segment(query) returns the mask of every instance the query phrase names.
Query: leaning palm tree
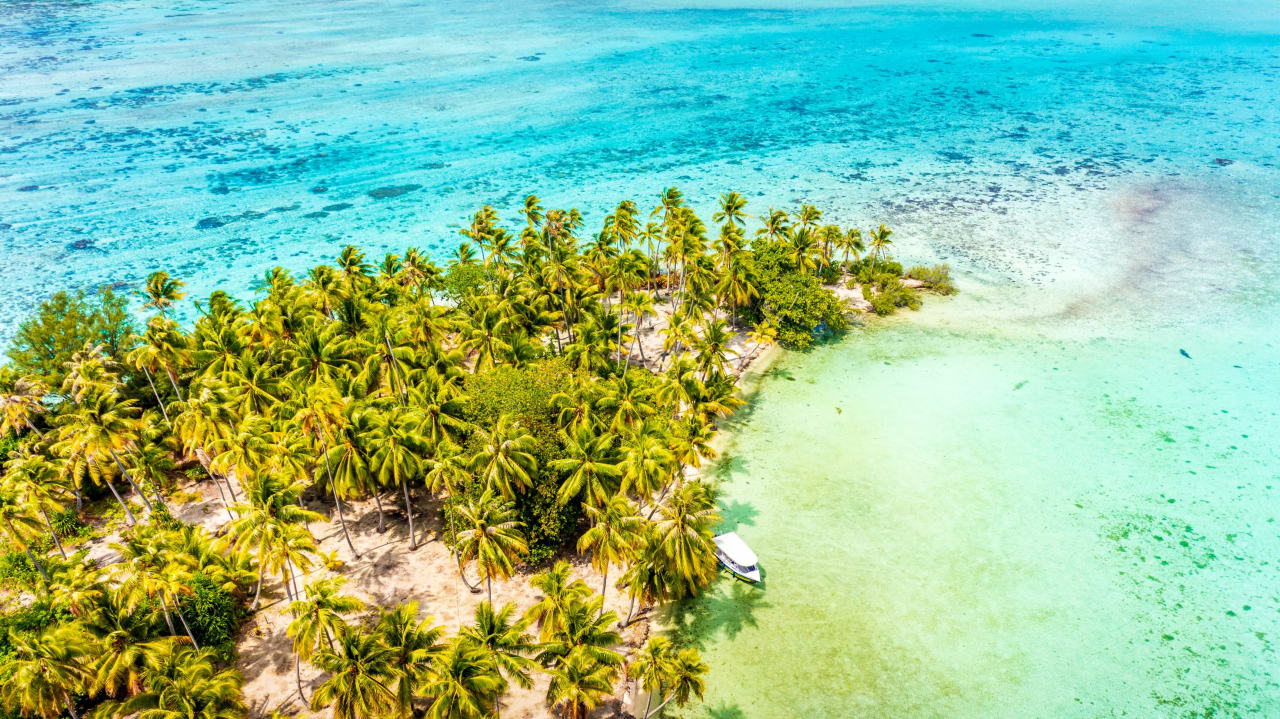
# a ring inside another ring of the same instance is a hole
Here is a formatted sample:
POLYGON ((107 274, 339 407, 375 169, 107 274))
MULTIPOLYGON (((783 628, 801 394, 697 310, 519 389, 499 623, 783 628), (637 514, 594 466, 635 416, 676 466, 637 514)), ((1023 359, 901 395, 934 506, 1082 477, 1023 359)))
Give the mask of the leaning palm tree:
POLYGON ((485 581, 488 598, 492 603, 492 580, 495 575, 505 580, 513 574, 515 557, 529 551, 520 529, 522 524, 514 519, 516 515, 514 505, 495 496, 491 490, 485 490, 478 499, 466 502, 456 509, 459 527, 457 538, 459 550, 459 572, 468 561, 475 561, 480 578, 485 581))
POLYGON ((705 690, 705 675, 709 669, 695 648, 676 649, 666 637, 654 635, 638 653, 627 669, 628 673, 648 693, 648 698, 642 719, 646 719, 659 713, 669 703, 674 701, 681 707, 694 697, 701 698, 705 690), (660 703, 651 709, 653 695, 661 696, 660 703))
POLYGON ((66 493, 65 479, 53 464, 41 454, 29 453, 18 454, 5 468, 4 484, 13 488, 21 498, 21 502, 41 516, 51 538, 63 559, 67 559, 67 554, 50 517, 50 511, 56 512, 62 509, 62 500, 66 493))
POLYGON ((13 372, 6 366, 3 375, 5 390, 0 393, 0 433, 21 434, 27 430, 32 431, 43 438, 43 433, 34 425, 34 420, 37 416, 45 414, 47 410, 43 401, 49 390, 40 381, 30 377, 20 377, 12 379, 13 372))
POLYGON ((5 482, 0 485, 0 533, 10 544, 18 547, 25 552, 47 585, 51 580, 50 575, 31 547, 31 539, 43 533, 43 529, 32 505, 16 486, 11 482, 5 482))
POLYGON ((870 231, 870 241, 869 245, 872 251, 873 261, 883 259, 887 254, 887 248, 894 243, 888 238, 894 233, 882 223, 878 228, 870 231))
POLYGON ((643 520, 632 501, 621 492, 613 497, 602 507, 585 506, 585 512, 592 526, 578 539, 577 547, 579 552, 591 552, 592 566, 602 574, 601 597, 607 596, 609 566, 615 564, 624 564, 632 557, 640 537, 643 520))
POLYGON ((285 631, 291 639, 295 658, 295 678, 300 697, 305 701, 300 675, 300 661, 314 659, 316 650, 329 651, 334 650, 334 637, 346 628, 342 614, 363 610, 365 604, 353 597, 338 594, 338 589, 346 582, 342 577, 319 579, 305 587, 306 598, 295 601, 289 606, 289 613, 293 618, 285 631))
POLYGON ((546 696, 547 703, 552 706, 561 705, 560 719, 583 719, 588 711, 597 707, 613 693, 613 686, 617 676, 617 667, 600 661, 585 652, 572 652, 552 670, 551 679, 546 696))
MULTIPOLYGON (((496 612, 488 601, 482 601, 476 608, 474 624, 464 628, 459 636, 481 649, 507 681, 529 690, 533 685, 532 674, 538 664, 529 656, 536 650, 536 644, 526 631, 529 625, 528 619, 517 616, 515 605, 509 602, 496 612)), ((498 717, 501 701, 501 694, 494 697, 494 715, 498 717)))
POLYGON ((60 444, 63 454, 81 457, 93 475, 106 484, 124 511, 126 522, 131 525, 137 523, 134 515, 109 478, 111 461, 150 510, 150 501, 133 482, 117 454, 131 444, 136 436, 135 422, 136 402, 130 399, 121 399, 115 393, 99 392, 88 396, 74 409, 61 416, 58 421, 60 444))
POLYGON ((231 522, 228 529, 232 548, 240 552, 253 551, 258 561, 258 575, 251 609, 256 610, 259 603, 264 577, 267 572, 283 571, 290 530, 295 527, 305 527, 308 523, 322 520, 324 516, 301 507, 299 499, 306 486, 301 482, 288 482, 274 475, 266 474, 252 477, 244 487, 248 503, 234 505, 239 516, 231 522))
POLYGON ((614 459, 612 449, 614 437, 608 433, 598 436, 584 426, 572 434, 562 432, 565 445, 565 456, 550 463, 552 469, 569 473, 557 492, 557 501, 563 506, 582 494, 587 503, 599 506, 604 504, 614 492, 613 480, 621 473, 614 459))
POLYGON ((90 640, 77 624, 63 624, 36 634, 10 633, 11 652, 0 667, 0 697, 6 707, 26 715, 34 715, 51 719, 61 716, 64 709, 75 719, 79 719, 73 696, 81 691, 91 679, 87 657, 92 650, 90 640))
POLYGON ((392 685, 395 679, 395 668, 391 662, 393 653, 376 633, 365 633, 360 629, 343 623, 336 626, 335 649, 322 648, 313 658, 313 663, 330 676, 316 689, 310 700, 310 708, 315 712, 331 706, 334 719, 375 719, 396 711, 396 695, 392 685))
POLYGON ((156 656, 169 649, 169 645, 175 642, 186 642, 185 638, 157 636, 157 627, 153 619, 138 611, 130 611, 113 592, 102 597, 95 612, 85 622, 86 629, 97 641, 97 652, 91 663, 93 674, 90 690, 94 694, 100 691, 112 697, 137 694, 143 689, 145 672, 156 656))
POLYGON ((317 443, 324 461, 325 475, 328 481, 345 540, 354 557, 358 560, 361 556, 354 546, 346 523, 341 504, 341 499, 334 478, 330 460, 329 438, 343 420, 343 400, 331 383, 321 383, 309 385, 294 385, 302 396, 294 419, 301 431, 317 443))

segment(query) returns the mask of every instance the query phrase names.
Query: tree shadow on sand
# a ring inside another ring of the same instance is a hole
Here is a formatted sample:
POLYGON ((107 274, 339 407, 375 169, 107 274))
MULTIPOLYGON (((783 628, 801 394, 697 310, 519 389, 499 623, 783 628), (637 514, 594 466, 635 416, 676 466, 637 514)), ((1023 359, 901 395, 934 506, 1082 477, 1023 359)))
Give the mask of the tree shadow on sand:
POLYGON ((680 646, 691 646, 703 650, 712 639, 722 637, 733 639, 745 629, 757 627, 756 611, 771 607, 761 585, 750 585, 737 581, 722 582, 717 583, 700 597, 687 599, 668 605, 658 610, 659 621, 666 627, 673 642, 680 646))

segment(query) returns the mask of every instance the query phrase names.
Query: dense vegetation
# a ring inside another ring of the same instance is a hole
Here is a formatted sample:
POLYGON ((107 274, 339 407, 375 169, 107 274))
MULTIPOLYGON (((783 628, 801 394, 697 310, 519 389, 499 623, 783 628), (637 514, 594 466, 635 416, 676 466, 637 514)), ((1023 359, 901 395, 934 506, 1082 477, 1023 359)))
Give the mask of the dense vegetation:
POLYGON ((19 600, 0 638, 0 695, 11 712, 48 718, 96 707, 99 716, 235 718, 245 713, 238 672, 229 667, 239 624, 276 585, 287 596, 299 694, 316 710, 331 708, 336 717, 488 717, 511 685, 529 686, 532 671, 551 674, 548 704, 575 718, 613 694, 622 673, 654 693, 653 710, 700 695, 705 667, 695 652, 655 638, 627 664, 616 646, 638 609, 700 592, 716 575, 711 531, 718 521, 711 489, 685 471, 712 456, 713 423, 739 406, 734 380, 752 354, 774 341, 795 348, 846 328, 845 309, 828 287, 849 271, 866 274, 872 298, 899 292, 901 268, 886 272, 887 229, 874 230, 868 259, 859 232, 820 224, 821 213, 806 204, 796 217, 771 209, 748 240, 744 199, 732 192, 722 197, 715 237, 672 188, 643 222, 633 202, 622 202, 589 241, 578 239, 583 220, 576 210, 544 210, 535 196, 527 198, 519 231, 505 229, 487 205, 470 220, 454 259, 440 268, 414 248, 373 265, 354 246, 300 278, 279 267, 265 274, 258 298, 248 304, 219 291, 200 303, 192 327, 170 317, 184 285, 161 271, 150 276, 143 292, 151 317, 138 328, 119 294, 56 295, 23 325, 0 375, 0 427, 9 454, 0 488, 0 530, 11 549, 0 570, 19 600), (348 531, 343 503, 372 498, 384 527, 384 500, 401 504, 408 526, 405 552, 417 548, 424 506, 438 507, 461 582, 470 571, 490 593, 470 625, 453 636, 419 621, 416 604, 367 610, 332 577, 303 581, 308 572, 336 561, 320 552, 308 525, 327 518, 307 507, 306 497, 323 498, 355 560, 363 550, 348 531), (492 605, 492 582, 576 549, 602 576, 598 595, 557 563, 531 580, 542 598, 525 613, 492 605), (227 521, 217 537, 174 518, 175 484, 185 476, 215 486, 227 521), (107 506, 105 527, 121 560, 101 569, 70 547, 87 532, 76 512, 107 506), (602 607, 610 590, 625 592, 631 610, 622 619, 602 607), (309 698, 301 681, 304 663, 326 678, 309 698), (641 338, 660 327, 660 356, 646 356, 641 338))

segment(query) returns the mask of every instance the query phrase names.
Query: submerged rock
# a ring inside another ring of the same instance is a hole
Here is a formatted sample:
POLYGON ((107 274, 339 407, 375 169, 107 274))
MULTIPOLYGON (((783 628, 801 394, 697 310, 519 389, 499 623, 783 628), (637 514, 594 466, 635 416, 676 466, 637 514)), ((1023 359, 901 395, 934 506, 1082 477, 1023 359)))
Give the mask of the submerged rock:
POLYGON ((207 217, 198 221, 194 228, 200 230, 215 229, 223 226, 227 223, 219 217, 207 217))
POLYGON ((403 195, 421 188, 421 185, 415 184, 408 184, 404 185, 383 187, 368 191, 368 196, 375 199, 384 199, 396 197, 403 195))

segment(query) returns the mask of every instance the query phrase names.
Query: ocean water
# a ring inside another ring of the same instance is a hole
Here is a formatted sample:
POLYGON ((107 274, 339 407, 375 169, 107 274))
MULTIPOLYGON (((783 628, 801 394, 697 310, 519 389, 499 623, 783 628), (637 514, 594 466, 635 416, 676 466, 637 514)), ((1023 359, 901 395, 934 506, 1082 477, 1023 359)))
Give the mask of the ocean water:
POLYGON ((709 213, 719 192, 741 190, 755 212, 813 201, 841 224, 894 226, 897 255, 912 262, 950 262, 964 292, 903 318, 867 323, 841 343, 783 358, 757 387, 716 470, 727 520, 763 557, 764 587, 725 583, 669 619, 712 663, 706 702, 684 710, 686 717, 1211 717, 1280 715, 1275 642, 1280 636, 1279 526, 1280 330, 1280 13, 1272 2, 933 2, 523 2, 374 0, 298 3, 258 0, 12 0, 0 5, 0 343, 39 301, 60 287, 133 289, 155 268, 177 274, 197 296, 219 287, 246 297, 262 272, 277 264, 301 271, 355 242, 375 256, 415 245, 444 260, 466 215, 487 201, 510 219, 526 192, 584 211, 592 228, 620 198, 647 204, 671 184, 709 213))

